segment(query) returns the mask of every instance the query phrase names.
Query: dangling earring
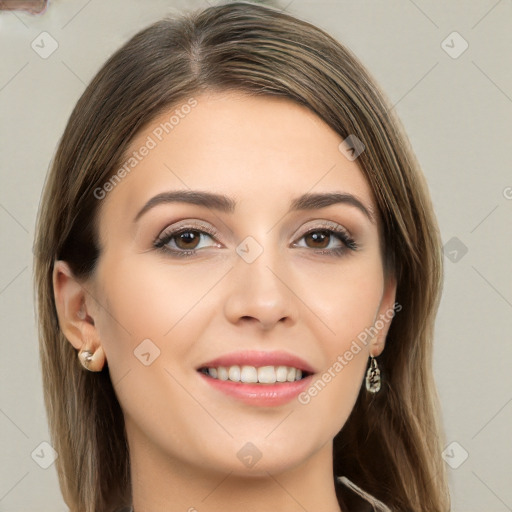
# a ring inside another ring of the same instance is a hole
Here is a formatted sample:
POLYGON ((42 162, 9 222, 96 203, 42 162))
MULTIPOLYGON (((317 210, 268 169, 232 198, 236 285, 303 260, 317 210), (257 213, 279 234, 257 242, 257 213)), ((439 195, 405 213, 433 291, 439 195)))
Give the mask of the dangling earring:
POLYGON ((381 386, 380 370, 379 369, 376 361, 373 355, 371 355, 371 362, 366 374, 366 388, 368 392, 375 394, 380 390, 381 386))

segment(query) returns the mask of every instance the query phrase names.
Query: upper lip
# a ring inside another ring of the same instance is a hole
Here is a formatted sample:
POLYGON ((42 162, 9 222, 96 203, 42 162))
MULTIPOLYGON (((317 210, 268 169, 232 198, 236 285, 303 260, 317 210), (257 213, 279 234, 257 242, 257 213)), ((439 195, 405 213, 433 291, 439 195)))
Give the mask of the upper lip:
POLYGON ((202 364, 196 369, 218 367, 228 367, 236 365, 241 366, 252 366, 256 367, 269 366, 284 366, 293 367, 309 373, 315 373, 314 368, 301 358, 285 351, 240 351, 226 354, 202 364))

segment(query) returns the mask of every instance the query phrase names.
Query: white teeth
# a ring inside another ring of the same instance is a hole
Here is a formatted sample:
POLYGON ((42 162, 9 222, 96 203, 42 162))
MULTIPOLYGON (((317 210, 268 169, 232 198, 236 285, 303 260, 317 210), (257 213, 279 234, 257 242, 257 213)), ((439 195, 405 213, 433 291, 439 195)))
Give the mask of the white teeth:
POLYGON ((241 373, 240 368, 239 366, 230 366, 228 372, 229 380, 236 382, 239 382, 240 380, 241 373))
POLYGON ((258 368, 258 382, 263 383, 275 383, 276 381, 276 375, 275 368, 272 366, 264 366, 266 367, 262 367, 258 368))
POLYGON ((252 366, 243 366, 242 368, 240 381, 246 383, 257 383, 258 381, 258 372, 256 368, 252 366))
POLYGON ((207 368, 207 373, 213 378, 225 381, 229 380, 235 382, 252 383, 273 384, 277 382, 291 382, 302 379, 302 370, 293 367, 281 366, 265 366, 257 368, 253 366, 241 366, 235 365, 230 367, 207 368))
POLYGON ((287 380, 287 367, 285 366, 279 366, 278 368, 277 366, 276 377, 276 381, 279 382, 286 382, 287 380))
POLYGON ((217 379, 225 381, 228 380, 228 372, 226 368, 224 367, 218 367, 217 370, 218 375, 217 379))

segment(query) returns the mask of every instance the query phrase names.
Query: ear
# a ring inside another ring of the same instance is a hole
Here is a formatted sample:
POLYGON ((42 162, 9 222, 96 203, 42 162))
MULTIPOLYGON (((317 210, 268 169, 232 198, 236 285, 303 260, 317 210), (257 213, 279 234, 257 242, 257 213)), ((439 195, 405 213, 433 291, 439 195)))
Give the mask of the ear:
POLYGON ((91 311, 92 296, 74 276, 72 271, 67 262, 60 260, 55 260, 53 271, 53 286, 55 303, 60 327, 64 335, 74 348, 81 351, 86 350, 93 354, 87 368, 93 371, 100 371, 105 363, 105 356, 91 311))
POLYGON ((375 357, 379 356, 384 349, 385 345, 386 337, 395 313, 401 310, 403 307, 395 302, 397 285, 395 276, 389 275, 386 279, 382 299, 374 321, 374 326, 378 331, 371 343, 370 353, 375 357))

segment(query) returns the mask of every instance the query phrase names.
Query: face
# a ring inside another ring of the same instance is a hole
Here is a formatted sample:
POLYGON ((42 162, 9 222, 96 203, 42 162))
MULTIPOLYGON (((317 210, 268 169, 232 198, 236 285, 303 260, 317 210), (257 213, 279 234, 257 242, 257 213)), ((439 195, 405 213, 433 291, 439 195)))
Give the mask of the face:
POLYGON ((88 283, 97 301, 90 301, 95 327, 105 353, 114 387, 124 413, 130 446, 145 446, 144 451, 182 468, 198 467, 226 472, 259 474, 296 467, 330 444, 349 416, 363 381, 370 353, 377 356, 384 347, 382 338, 361 335, 394 305, 394 288, 385 282, 379 235, 379 221, 372 191, 357 164, 338 149, 342 138, 310 111, 284 98, 256 97, 232 93, 198 94, 188 108, 178 106, 157 118, 133 140, 128 152, 132 160, 100 201, 99 231, 102 253, 95 273, 88 283), (295 201, 304 194, 342 194, 342 201, 295 201), (260 458, 253 469, 247 461, 249 454, 260 458), (268 382, 234 383, 241 376, 244 380, 268 382), (176 191, 190 194, 178 199, 176 191))

